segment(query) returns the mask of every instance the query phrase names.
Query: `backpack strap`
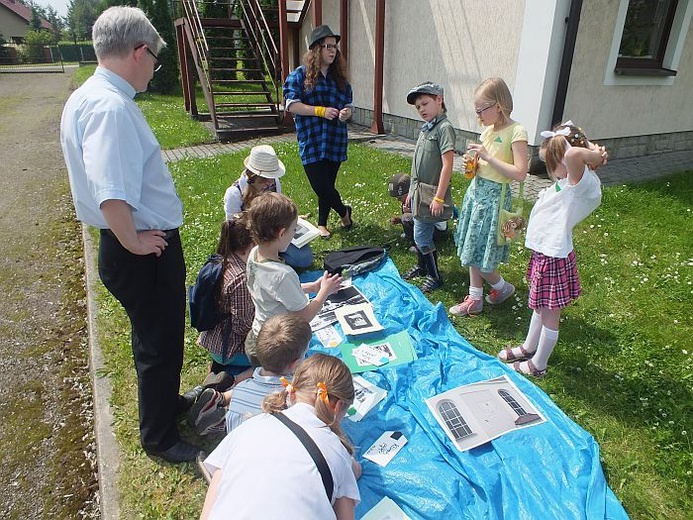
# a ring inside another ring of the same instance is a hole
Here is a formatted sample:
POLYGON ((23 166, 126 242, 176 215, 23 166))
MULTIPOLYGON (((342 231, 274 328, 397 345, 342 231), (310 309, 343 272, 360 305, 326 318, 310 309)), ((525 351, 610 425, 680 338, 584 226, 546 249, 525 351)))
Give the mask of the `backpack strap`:
POLYGON ((328 499, 331 504, 334 487, 334 484, 332 475, 326 460, 324 456, 317 445, 314 441, 301 426, 294 422, 281 412, 278 412, 270 414, 275 417, 294 433, 304 446, 315 463, 321 476, 328 499))

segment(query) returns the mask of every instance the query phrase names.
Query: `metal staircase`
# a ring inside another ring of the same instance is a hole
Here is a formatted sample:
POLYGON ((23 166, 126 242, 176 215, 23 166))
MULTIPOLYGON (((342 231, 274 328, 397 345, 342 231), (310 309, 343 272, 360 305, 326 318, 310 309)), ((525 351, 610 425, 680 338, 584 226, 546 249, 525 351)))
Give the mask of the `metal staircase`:
MULTIPOLYGON (((226 5, 213 4, 212 17, 201 16, 200 9, 205 14, 205 4, 194 0, 181 0, 182 17, 175 22, 185 105, 192 118, 210 122, 219 140, 229 140, 255 133, 281 132, 283 127, 283 107, 281 101, 282 70, 280 53, 278 47, 280 25, 278 8, 262 7, 259 0, 232 0, 226 5), (196 83, 201 87, 205 106, 197 108, 196 83)), ((303 21, 309 2, 288 1, 287 5, 287 23, 296 26, 303 21)))

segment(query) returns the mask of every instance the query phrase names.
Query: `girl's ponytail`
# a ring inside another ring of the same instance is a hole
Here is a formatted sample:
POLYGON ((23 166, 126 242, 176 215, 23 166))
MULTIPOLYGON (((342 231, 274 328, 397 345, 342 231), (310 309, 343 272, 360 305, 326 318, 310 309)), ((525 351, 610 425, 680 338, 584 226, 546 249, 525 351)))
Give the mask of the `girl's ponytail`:
POLYGON ((551 176, 561 163, 568 147, 576 147, 589 148, 589 142, 582 129, 574 125, 571 120, 568 122, 555 126, 552 131, 543 131, 540 135, 545 138, 540 147, 539 154, 540 159, 546 163, 547 169, 551 176))
POLYGON ((225 259, 235 252, 241 252, 247 250, 253 242, 252 237, 247 227, 247 219, 244 213, 240 213, 222 223, 219 240, 216 249, 216 253, 220 255, 225 259))
POLYGON ((339 421, 335 416, 335 408, 338 400, 342 401, 343 405, 350 405, 354 399, 354 389, 352 376, 347 366, 339 359, 333 356, 317 353, 302 361, 295 373, 292 383, 285 382, 285 389, 281 392, 265 398, 263 402, 263 411, 272 412, 284 409, 289 401, 295 401, 292 394, 297 394, 302 402, 313 404, 318 418, 330 427, 332 431, 336 434, 349 453, 353 455, 353 447, 343 431, 339 421))

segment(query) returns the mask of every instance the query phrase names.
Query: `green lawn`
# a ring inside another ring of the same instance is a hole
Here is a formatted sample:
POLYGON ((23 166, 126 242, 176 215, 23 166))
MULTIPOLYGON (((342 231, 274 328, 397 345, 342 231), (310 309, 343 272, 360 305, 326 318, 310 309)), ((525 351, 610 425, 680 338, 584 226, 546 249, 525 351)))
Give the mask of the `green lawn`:
MULTIPOLYGON (((574 235, 584 295, 563 314, 559 343, 549 363, 549 374, 537 383, 574 420, 593 435, 601 447, 602 462, 609 484, 633 519, 690 519, 693 463, 690 438, 692 430, 693 318, 693 238, 690 233, 693 207, 693 187, 690 170, 652 183, 605 188, 602 206, 577 228, 574 235)), ((102 290, 98 296, 100 334, 114 388, 115 431, 124 452, 120 478, 123 518, 195 518, 200 511, 206 487, 192 465, 157 464, 145 456, 138 444, 136 389, 129 342, 129 327, 120 306, 102 290)), ((398 212, 397 202, 386 195, 386 181, 394 172, 409 170, 408 160, 361 145, 350 145, 349 158, 340 171, 337 187, 352 206, 357 226, 349 233, 341 232, 333 215, 331 240, 313 242, 318 269, 326 250, 367 243, 392 245, 390 256, 402 272, 415 263, 396 227, 389 225, 388 218, 398 212)), ((240 174, 245 153, 171 163, 170 169, 186 208, 182 234, 190 284, 207 255, 213 250, 223 215, 222 199, 225 188, 240 174)), ((488 308, 475 319, 452 318, 455 328, 480 350, 494 355, 500 347, 523 340, 531 312, 526 308, 527 287, 523 277, 529 255, 522 246, 514 246, 509 264, 501 269, 503 276, 518 286, 517 297, 501 306, 488 308)), ((303 173, 295 144, 280 144, 276 148, 288 171, 282 181, 285 192, 297 202, 300 212, 316 214, 316 200, 303 173)), ((450 238, 440 247, 441 269, 446 278, 445 286, 430 296, 431 301, 451 305, 467 292, 468 275, 456 259, 450 238)), ((183 389, 199 384, 208 367, 206 353, 195 344, 197 333, 187 329, 183 389)), ((460 202, 467 183, 461 175, 454 175, 453 198, 460 202)), ((156 136, 165 142, 172 131, 164 125, 153 124, 156 136)), ((152 111, 159 101, 151 95, 152 111)), ((196 438, 183 423, 183 432, 196 438)))

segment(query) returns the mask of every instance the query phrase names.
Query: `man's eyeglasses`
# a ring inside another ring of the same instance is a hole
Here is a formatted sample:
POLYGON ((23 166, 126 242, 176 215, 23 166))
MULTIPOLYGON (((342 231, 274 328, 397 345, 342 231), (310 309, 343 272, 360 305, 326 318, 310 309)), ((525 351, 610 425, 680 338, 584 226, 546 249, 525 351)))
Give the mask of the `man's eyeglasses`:
POLYGON ((333 50, 338 50, 338 46, 335 44, 321 44, 321 48, 330 50, 335 49, 333 50))
POLYGON ((496 102, 492 104, 487 106, 481 109, 475 109, 475 113, 477 116, 481 116, 482 113, 488 109, 494 106, 496 106, 496 102))
POLYGON ((150 49, 146 44, 143 44, 138 46, 134 49, 138 49, 142 47, 145 47, 146 51, 153 57, 155 61, 154 67, 154 72, 158 72, 162 67, 162 64, 159 63, 159 59, 157 55, 152 51, 150 49))

